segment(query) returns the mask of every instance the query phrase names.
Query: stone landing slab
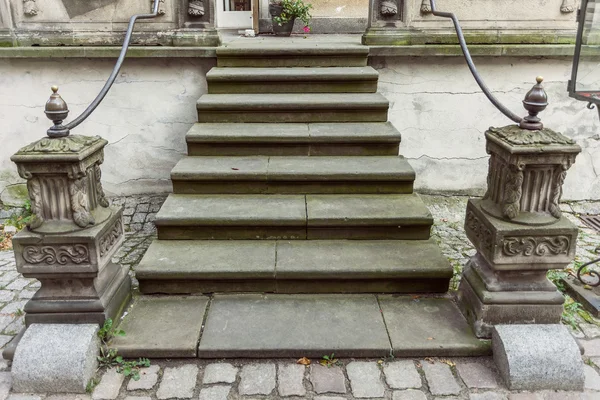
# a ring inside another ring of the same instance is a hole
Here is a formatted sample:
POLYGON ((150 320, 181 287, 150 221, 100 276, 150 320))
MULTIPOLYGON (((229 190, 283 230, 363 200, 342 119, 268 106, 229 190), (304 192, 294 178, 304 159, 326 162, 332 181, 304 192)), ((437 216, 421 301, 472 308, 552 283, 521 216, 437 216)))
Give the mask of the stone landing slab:
POLYGON ((333 353, 340 357, 386 357, 392 354, 396 356, 478 356, 491 354, 489 341, 483 341, 476 338, 451 298, 443 297, 397 296, 364 294, 219 294, 211 296, 168 296, 168 304, 163 296, 141 296, 136 299, 120 326, 127 336, 115 338, 112 344, 124 357, 174 358, 179 357, 219 358, 236 358, 319 357, 333 353))

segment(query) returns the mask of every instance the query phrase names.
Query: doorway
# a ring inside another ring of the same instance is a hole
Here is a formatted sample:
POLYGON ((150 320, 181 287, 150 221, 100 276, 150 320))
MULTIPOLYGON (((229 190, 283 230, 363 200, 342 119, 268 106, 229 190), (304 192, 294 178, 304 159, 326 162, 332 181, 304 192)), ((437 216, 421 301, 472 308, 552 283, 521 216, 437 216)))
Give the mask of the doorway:
POLYGON ((216 2, 217 6, 217 25, 219 28, 240 29, 248 29, 253 28, 253 0, 219 0, 216 2))

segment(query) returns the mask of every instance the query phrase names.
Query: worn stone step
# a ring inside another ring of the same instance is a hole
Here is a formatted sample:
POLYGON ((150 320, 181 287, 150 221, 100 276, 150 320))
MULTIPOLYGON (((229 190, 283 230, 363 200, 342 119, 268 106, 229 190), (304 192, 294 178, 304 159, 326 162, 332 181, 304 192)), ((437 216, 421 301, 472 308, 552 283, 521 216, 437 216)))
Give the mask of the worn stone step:
POLYGON ((415 240, 428 239, 433 221, 431 215, 417 194, 341 195, 206 195, 170 194, 155 219, 159 239, 342 239, 406 239, 415 240))
POLYGON ((197 102, 198 122, 267 122, 271 123, 290 122, 386 122, 389 103, 385 97, 378 93, 278 93, 276 94, 204 94, 197 102))
POLYGON ((431 214, 418 195, 414 194, 386 194, 372 195, 307 195, 306 199, 308 220, 307 225, 307 239, 402 239, 421 240, 428 239, 433 221, 431 214))
POLYGON ((365 67, 341 67, 319 68, 294 67, 282 68, 225 68, 217 67, 213 68, 207 73, 208 93, 212 94, 233 93, 375 93, 377 89, 378 72, 370 66, 365 67))
POLYGON ((359 67, 366 66, 369 51, 368 46, 340 44, 303 45, 297 42, 292 46, 267 44, 263 42, 259 47, 246 46, 242 47, 230 46, 221 46, 216 49, 218 67, 255 67, 259 68, 280 67, 359 67))
POLYGON ((263 193, 295 194, 376 193, 412 193, 415 172, 405 159, 399 156, 329 157, 285 156, 223 157, 185 157, 178 162, 171 172, 174 193, 185 194, 240 194, 263 193))
POLYGON ((171 304, 167 306, 164 296, 141 296, 136 299, 120 326, 126 330, 127 335, 113 339, 111 346, 124 356, 131 358, 143 357, 160 358, 184 357, 217 358, 249 357, 254 358, 294 358, 307 357, 319 359, 325 354, 335 353, 336 357, 421 357, 486 356, 491 354, 490 342, 477 339, 452 299, 448 297, 396 296, 365 294, 221 294, 212 296, 206 307, 206 297, 198 296, 197 312, 204 311, 203 318, 187 311, 191 296, 170 296, 171 304), (178 307, 178 301, 186 307, 178 307), (172 329, 179 326, 186 329, 172 329))
POLYGON ((141 292, 146 294, 169 293, 258 292, 296 293, 360 293, 364 292, 403 293, 446 292, 453 272, 451 266, 436 244, 431 241, 351 241, 347 240, 289 241, 236 241, 202 240, 198 241, 172 240, 159 240, 152 243, 136 270, 141 292))
POLYGON ((194 124, 186 135, 189 156, 245 156, 249 155, 298 156, 336 156, 398 155, 401 133, 389 122, 365 122, 361 123, 198 123, 194 124))

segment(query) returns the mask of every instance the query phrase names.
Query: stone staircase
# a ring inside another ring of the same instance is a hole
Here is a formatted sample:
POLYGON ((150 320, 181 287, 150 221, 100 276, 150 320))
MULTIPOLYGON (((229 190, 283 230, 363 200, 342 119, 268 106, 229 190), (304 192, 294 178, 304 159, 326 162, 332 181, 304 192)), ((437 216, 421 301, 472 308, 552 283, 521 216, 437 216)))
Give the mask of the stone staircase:
POLYGON ((418 300, 414 293, 446 293, 453 270, 429 235, 433 218, 417 194, 413 193, 414 171, 399 153, 400 133, 387 121, 388 101, 376 92, 378 72, 367 65, 367 46, 311 46, 303 47, 218 47, 217 66, 207 74, 208 92, 197 101, 198 121, 187 134, 188 154, 172 170, 173 191, 156 217, 158 237, 135 270, 141 293, 123 324, 129 336, 115 340, 115 347, 126 356, 179 357, 183 356, 220 357, 321 355, 334 350, 339 356, 432 355, 459 355, 484 354, 489 350, 486 344, 475 339, 453 302, 447 297, 418 300), (179 342, 163 326, 182 325, 179 342), (447 337, 446 343, 426 343, 434 335, 447 337), (419 325, 418 314, 434 313, 419 325), (173 348, 173 342, 183 343, 187 352, 173 348), (396 298, 385 294, 413 294, 396 298))

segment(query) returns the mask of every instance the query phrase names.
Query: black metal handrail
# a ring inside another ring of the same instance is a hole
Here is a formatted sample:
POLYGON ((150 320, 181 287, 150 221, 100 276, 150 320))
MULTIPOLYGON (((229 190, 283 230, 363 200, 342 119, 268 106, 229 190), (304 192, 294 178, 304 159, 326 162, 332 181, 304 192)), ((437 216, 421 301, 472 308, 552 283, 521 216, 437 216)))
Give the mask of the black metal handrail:
POLYGON ((97 96, 81 115, 64 126, 70 130, 74 128, 80 124, 94 111, 104 98, 112 86, 118 74, 126 56, 132 37, 133 31, 135 24, 138 19, 148 19, 155 18, 158 14, 160 0, 153 0, 153 6, 152 13, 148 14, 139 14, 135 15, 130 18, 123 45, 119 56, 111 74, 104 86, 97 96))
POLYGON ((88 118, 103 100, 112 86, 121 68, 130 45, 135 24, 140 19, 149 19, 157 17, 159 13, 160 0, 153 0, 152 13, 140 14, 133 15, 130 19, 123 44, 118 58, 111 74, 100 92, 87 108, 77 117, 69 123, 62 125, 62 120, 68 115, 68 108, 57 93, 58 87, 54 86, 52 89, 54 94, 46 105, 46 115, 56 124, 48 130, 49 137, 63 137, 68 135, 71 129, 75 128, 88 118))
POLYGON ((475 80, 485 95, 495 107, 507 117, 516 123, 520 123, 523 119, 523 118, 514 113, 505 106, 492 94, 479 74, 470 55, 459 21, 454 13, 437 11, 436 9, 435 0, 430 0, 432 14, 439 17, 450 18, 454 25, 460 46, 467 64, 475 80))

